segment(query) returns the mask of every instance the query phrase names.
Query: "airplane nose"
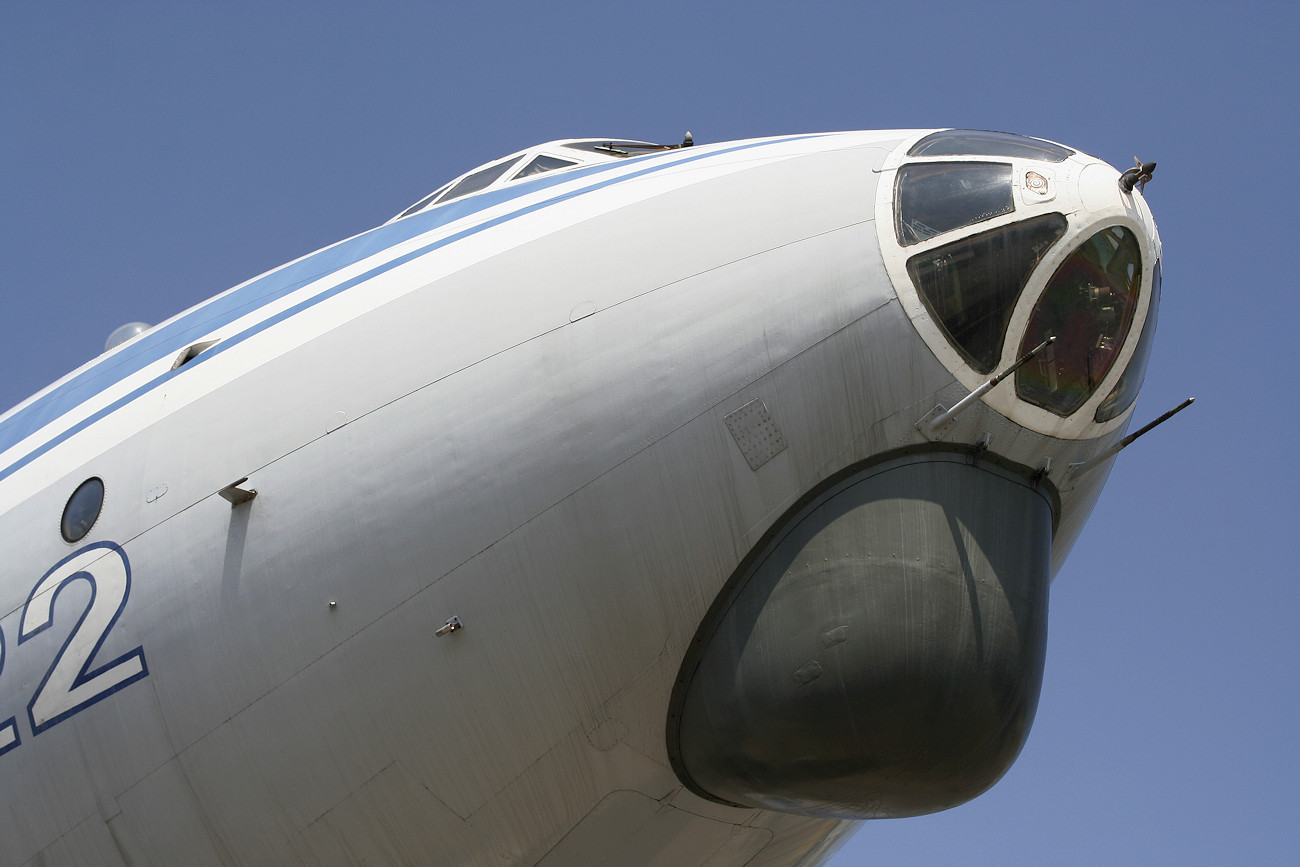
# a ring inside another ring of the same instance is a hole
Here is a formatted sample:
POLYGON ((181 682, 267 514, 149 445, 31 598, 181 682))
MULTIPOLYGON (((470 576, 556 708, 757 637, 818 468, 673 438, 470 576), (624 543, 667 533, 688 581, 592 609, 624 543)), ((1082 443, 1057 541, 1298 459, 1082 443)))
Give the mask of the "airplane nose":
POLYGON ((1123 174, 1101 160, 1051 143, 1002 134, 948 129, 899 147, 886 163, 895 173, 894 184, 880 184, 876 206, 878 237, 894 287, 918 334, 961 383, 972 391, 1051 336, 1054 344, 1016 372, 1014 386, 988 392, 981 402, 1014 423, 1052 437, 1087 439, 1120 426, 1140 384, 1156 314, 1161 249, 1155 224, 1142 191, 1156 164, 1140 163, 1123 174))
POLYGON ((1037 703, 1044 663, 1053 507, 1044 493, 1018 473, 955 453, 929 453, 875 465, 842 481, 796 512, 742 568, 715 604, 684 664, 673 697, 668 729, 669 753, 679 777, 699 795, 735 805, 838 818, 904 817, 938 811, 967 801, 990 787, 1012 763, 1025 742, 1037 703))

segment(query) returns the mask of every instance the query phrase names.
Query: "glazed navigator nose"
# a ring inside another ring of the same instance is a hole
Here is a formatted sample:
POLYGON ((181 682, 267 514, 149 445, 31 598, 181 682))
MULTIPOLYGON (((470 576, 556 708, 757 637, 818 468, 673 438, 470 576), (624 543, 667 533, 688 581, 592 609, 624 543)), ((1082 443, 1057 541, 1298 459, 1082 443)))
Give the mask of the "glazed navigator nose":
POLYGON ((1097 438, 1125 423, 1143 378, 1159 305, 1160 241, 1142 190, 1155 164, 1139 164, 1123 174, 1097 158, 1048 142, 1014 135, 947 129, 901 146, 885 163, 895 172, 892 190, 882 183, 877 200, 877 235, 898 296, 914 326, 940 361, 970 390, 1052 337, 1047 348, 1015 372, 1014 385, 989 392, 982 401, 1009 420, 1041 434, 1073 440, 1097 438))

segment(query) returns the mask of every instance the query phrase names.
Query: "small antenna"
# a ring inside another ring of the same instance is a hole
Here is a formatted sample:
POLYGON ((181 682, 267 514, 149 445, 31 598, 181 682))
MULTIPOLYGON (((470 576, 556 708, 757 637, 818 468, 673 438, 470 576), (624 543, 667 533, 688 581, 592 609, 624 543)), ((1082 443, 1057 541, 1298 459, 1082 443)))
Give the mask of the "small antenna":
POLYGON ((1169 419, 1189 406, 1194 402, 1195 398, 1190 397, 1177 406, 1123 439, 1118 443, 1088 461, 1070 464, 1070 469, 1075 477, 1080 476, 1108 460, 1143 435, 1169 419))

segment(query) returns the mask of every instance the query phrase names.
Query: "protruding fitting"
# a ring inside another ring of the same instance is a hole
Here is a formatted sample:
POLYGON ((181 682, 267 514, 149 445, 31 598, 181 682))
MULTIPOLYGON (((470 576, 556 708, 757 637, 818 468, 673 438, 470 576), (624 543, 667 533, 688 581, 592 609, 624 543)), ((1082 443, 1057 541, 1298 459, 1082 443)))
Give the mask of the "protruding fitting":
POLYGON ((1072 463, 1069 468, 1074 477, 1080 476, 1107 461, 1142 436, 1189 406, 1195 401, 1195 397, 1190 397, 1177 406, 1146 425, 1134 433, 1127 436, 1119 442, 1087 461, 1072 463))
POLYGON ((1157 163, 1153 162, 1142 163, 1139 158, 1135 157, 1135 166, 1126 170, 1120 175, 1119 184, 1124 193, 1131 193, 1135 185, 1140 191, 1144 191, 1145 183, 1151 179, 1157 163))
POLYGON ((248 481, 248 477, 242 477, 223 488, 217 492, 219 496, 231 503, 232 508, 252 500, 258 493, 256 489, 250 488, 245 489, 238 486, 248 481))
POLYGON ((926 435, 932 437, 938 434, 968 406, 977 401, 1002 381, 1014 373, 1041 351, 1055 342, 1056 336, 1049 336, 1041 343, 1026 353, 1007 369, 992 378, 961 399, 950 409, 945 410, 938 406, 916 423, 916 428, 926 435))
POLYGON ((454 615, 445 621, 444 625, 435 631, 435 637, 441 637, 459 630, 463 628, 463 624, 459 616, 454 615))

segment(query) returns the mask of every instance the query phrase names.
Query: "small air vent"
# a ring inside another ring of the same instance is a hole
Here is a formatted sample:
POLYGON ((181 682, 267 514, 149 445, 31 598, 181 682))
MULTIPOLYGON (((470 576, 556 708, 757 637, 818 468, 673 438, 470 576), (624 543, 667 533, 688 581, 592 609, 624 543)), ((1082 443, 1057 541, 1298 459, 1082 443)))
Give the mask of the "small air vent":
POLYGON ((177 357, 174 362, 171 369, 175 370, 188 363, 204 351, 217 343, 217 340, 209 340, 196 343, 183 350, 177 357))

